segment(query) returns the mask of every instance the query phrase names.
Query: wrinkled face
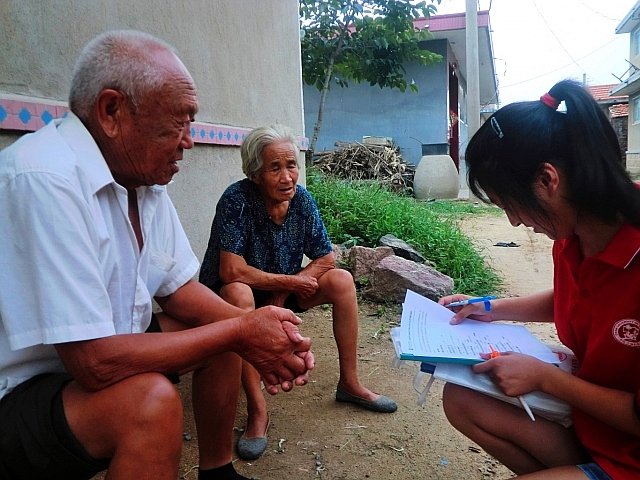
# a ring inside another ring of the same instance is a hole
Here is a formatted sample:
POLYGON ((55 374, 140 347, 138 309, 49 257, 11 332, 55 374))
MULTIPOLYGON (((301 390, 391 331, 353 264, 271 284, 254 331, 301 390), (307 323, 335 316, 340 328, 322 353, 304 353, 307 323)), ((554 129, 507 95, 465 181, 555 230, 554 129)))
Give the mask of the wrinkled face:
POLYGON ((182 160, 184 150, 192 148, 193 144, 190 125, 198 109, 196 88, 187 71, 178 58, 170 52, 161 52, 156 54, 162 67, 168 74, 167 80, 162 88, 146 96, 133 114, 129 111, 123 112, 120 122, 121 134, 120 138, 121 144, 118 149, 120 161, 110 167, 117 182, 129 188, 134 188, 141 185, 166 185, 179 170, 178 161, 182 160))
POLYGON ((295 193, 299 172, 295 148, 287 140, 281 140, 273 143, 265 148, 262 153, 263 164, 258 174, 251 179, 257 185, 262 198, 269 204, 276 204, 291 200, 295 193))

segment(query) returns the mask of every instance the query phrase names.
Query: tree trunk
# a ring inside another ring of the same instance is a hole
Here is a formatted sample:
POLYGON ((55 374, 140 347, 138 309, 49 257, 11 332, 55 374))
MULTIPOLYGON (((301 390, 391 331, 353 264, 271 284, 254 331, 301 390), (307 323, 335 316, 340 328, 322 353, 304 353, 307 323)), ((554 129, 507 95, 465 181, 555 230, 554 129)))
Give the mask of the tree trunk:
POLYGON ((321 91, 320 98, 317 120, 314 126, 313 134, 306 157, 306 166, 311 166, 313 161, 313 156, 319 133, 322 124, 323 118, 325 101, 328 90, 328 86, 332 75, 332 70, 335 60, 334 55, 332 55, 327 66, 327 72, 323 83, 323 87, 321 91))
POLYGON ((332 71, 335 61, 342 52, 344 45, 344 38, 348 30, 348 26, 353 19, 353 15, 351 15, 346 18, 346 22, 342 26, 342 28, 336 49, 331 55, 329 61, 320 97, 317 120, 315 124, 312 138, 305 157, 305 165, 308 167, 312 166, 313 162, 313 157, 320 129, 322 124, 324 111, 325 100, 329 87, 329 83, 332 77, 332 71))

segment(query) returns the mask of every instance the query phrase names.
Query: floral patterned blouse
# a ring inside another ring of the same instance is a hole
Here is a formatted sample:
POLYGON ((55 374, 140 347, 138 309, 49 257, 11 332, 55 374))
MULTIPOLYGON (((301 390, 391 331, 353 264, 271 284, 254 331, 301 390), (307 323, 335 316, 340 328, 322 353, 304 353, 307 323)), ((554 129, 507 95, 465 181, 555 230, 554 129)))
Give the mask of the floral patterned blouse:
POLYGON ((289 204, 287 216, 283 225, 278 225, 271 219, 255 184, 248 179, 244 179, 229 186, 221 197, 217 205, 207 250, 202 263, 199 280, 210 288, 214 288, 219 282, 220 249, 242 256, 249 265, 265 272, 292 275, 302 270, 303 254, 314 260, 332 252, 332 247, 326 229, 320 217, 318 209, 311 195, 304 187, 297 185, 295 194, 289 204))

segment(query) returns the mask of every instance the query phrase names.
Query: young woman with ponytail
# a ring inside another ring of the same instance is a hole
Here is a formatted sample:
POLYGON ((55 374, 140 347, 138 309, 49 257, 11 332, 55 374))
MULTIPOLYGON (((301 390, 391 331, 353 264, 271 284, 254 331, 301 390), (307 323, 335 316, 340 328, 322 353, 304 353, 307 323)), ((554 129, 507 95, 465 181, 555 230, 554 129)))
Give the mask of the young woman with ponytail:
MULTIPOLYGON (((554 288, 534 295, 493 300, 490 312, 478 303, 454 308, 453 324, 468 318, 485 321, 506 320, 555 323, 560 340, 573 351, 581 365, 575 376, 527 355, 507 353, 472 367, 478 373, 487 373, 506 395, 517 396, 539 390, 566 401, 573 406, 573 425, 569 428, 537 416, 533 422, 523 409, 460 386, 446 384, 443 399, 445 412, 452 425, 518 474, 528 479, 640 479, 640 406, 638 398, 640 387, 640 190, 625 171, 617 136, 604 113, 586 90, 573 81, 561 81, 537 101, 510 104, 498 110, 471 139, 466 152, 469 186, 475 195, 504 209, 513 227, 522 224, 553 239, 554 288)), ((463 295, 452 295, 439 300, 442 305, 467 298, 463 295)))

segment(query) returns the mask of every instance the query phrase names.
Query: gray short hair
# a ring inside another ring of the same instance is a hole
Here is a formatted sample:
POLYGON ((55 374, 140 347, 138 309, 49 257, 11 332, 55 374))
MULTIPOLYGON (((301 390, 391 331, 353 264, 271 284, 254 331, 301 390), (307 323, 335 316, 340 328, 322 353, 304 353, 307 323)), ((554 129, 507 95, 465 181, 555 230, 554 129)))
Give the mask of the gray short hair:
POLYGON ((299 167, 299 159, 300 147, 298 138, 294 133, 292 129, 286 126, 278 124, 271 124, 273 125, 258 127, 251 131, 245 138, 242 143, 241 147, 242 169, 245 175, 250 179, 257 175, 263 164, 262 155, 263 150, 268 146, 278 141, 286 141, 290 143, 295 151, 297 163, 299 167))
POLYGON ((105 89, 114 89, 125 95, 135 111, 141 100, 150 92, 160 88, 167 78, 166 73, 160 69, 149 53, 158 50, 168 50, 175 54, 176 50, 169 44, 147 33, 131 30, 118 30, 106 32, 93 39, 85 46, 76 63, 72 77, 69 99, 69 108, 82 120, 87 120, 100 92, 105 89))

